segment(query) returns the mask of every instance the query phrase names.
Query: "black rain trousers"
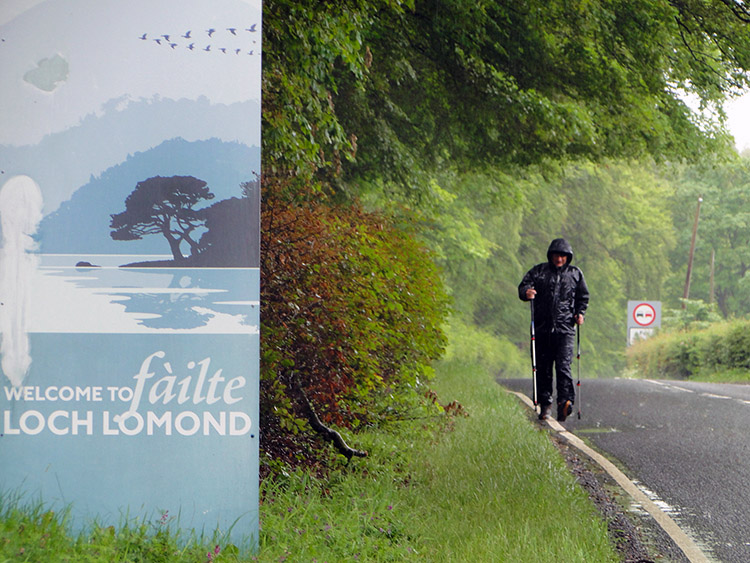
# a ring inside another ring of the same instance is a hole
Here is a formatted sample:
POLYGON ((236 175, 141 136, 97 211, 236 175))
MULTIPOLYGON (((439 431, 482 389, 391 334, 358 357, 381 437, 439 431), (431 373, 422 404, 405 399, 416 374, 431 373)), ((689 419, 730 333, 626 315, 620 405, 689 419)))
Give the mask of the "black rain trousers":
POLYGON ((543 406, 553 403, 553 367, 556 375, 557 399, 558 403, 568 400, 575 403, 575 388, 573 380, 571 366, 575 342, 575 334, 570 334, 558 332, 544 332, 536 334, 537 352, 537 391, 539 404, 543 406))

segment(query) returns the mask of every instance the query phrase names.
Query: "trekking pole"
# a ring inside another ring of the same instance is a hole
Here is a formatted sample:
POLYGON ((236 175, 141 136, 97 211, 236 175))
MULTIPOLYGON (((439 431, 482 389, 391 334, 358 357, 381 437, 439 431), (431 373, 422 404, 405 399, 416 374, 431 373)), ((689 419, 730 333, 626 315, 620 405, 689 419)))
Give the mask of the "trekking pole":
POLYGON ((577 337, 577 368, 578 372, 577 387, 577 399, 576 401, 578 405, 577 413, 577 417, 580 421, 581 417, 581 401, 582 403, 581 394, 581 364, 580 360, 581 356, 580 339, 581 325, 577 325, 576 331, 577 337))
POLYGON ((537 370, 536 363, 535 340, 534 308, 534 299, 530 299, 531 319, 530 329, 531 343, 532 376, 533 382, 533 393, 532 397, 535 413, 537 412, 538 399, 537 394, 537 370))

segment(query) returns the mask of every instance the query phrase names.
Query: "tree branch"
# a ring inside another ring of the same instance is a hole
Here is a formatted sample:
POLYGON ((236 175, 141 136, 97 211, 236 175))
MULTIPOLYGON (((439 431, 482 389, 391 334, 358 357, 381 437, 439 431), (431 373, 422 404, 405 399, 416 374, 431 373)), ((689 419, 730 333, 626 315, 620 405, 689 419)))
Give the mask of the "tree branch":
POLYGON ((750 12, 747 7, 743 4, 734 0, 721 0, 724 4, 730 8, 735 16, 741 21, 745 23, 750 23, 750 12))
POLYGON ((303 401, 305 409, 305 413, 312 428, 317 432, 322 435, 324 439, 333 443, 337 450, 349 460, 353 457, 365 457, 369 454, 366 451, 354 449, 347 445, 340 433, 333 429, 324 425, 318 416, 308 398, 300 382, 297 374, 294 375, 294 383, 303 401))

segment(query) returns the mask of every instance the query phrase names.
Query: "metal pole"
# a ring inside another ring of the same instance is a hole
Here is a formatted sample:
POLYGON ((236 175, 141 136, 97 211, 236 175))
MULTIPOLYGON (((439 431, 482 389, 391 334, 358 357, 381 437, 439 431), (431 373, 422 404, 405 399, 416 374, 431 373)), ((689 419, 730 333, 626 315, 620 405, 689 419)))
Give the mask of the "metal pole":
POLYGON ((536 363, 535 340, 534 308, 534 299, 530 299, 531 319, 530 329, 531 339, 531 350, 532 368, 533 390, 533 394, 532 398, 534 406, 535 412, 537 412, 538 399, 537 394, 537 370, 536 363))
POLYGON ((581 350, 580 341, 581 325, 577 325, 576 331, 577 341, 577 367, 578 371, 577 390, 577 396, 576 401, 578 406, 577 413, 577 417, 580 421, 581 417, 581 405, 582 401, 581 394, 581 350))
MULTIPOLYGON (((702 196, 699 196, 694 220, 688 264, 684 291, 683 296, 683 300, 688 300, 689 297, 692 269, 695 247, 698 223, 701 204, 703 200, 702 196)), ((686 308, 686 302, 683 301, 682 308, 686 308)))

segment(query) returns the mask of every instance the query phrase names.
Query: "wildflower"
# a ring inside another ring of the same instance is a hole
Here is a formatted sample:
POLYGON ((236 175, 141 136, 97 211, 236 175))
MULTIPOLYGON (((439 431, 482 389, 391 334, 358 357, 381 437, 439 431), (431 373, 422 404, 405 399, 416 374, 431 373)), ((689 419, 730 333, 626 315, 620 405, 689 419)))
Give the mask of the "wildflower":
POLYGON ((393 506, 392 505, 388 505, 387 507, 387 511, 388 509, 389 511, 393 509, 393 506))
POLYGON ((165 510, 160 519, 160 523, 161 525, 165 525, 167 523, 168 517, 168 510, 165 510))
POLYGON ((207 555, 207 563, 209 563, 213 561, 219 554, 221 550, 220 546, 216 545, 212 553, 210 550, 206 555, 207 555))

